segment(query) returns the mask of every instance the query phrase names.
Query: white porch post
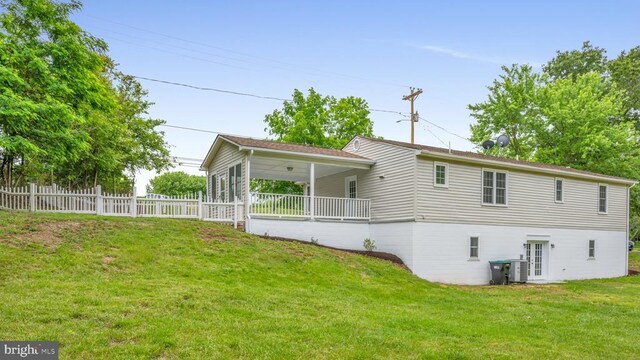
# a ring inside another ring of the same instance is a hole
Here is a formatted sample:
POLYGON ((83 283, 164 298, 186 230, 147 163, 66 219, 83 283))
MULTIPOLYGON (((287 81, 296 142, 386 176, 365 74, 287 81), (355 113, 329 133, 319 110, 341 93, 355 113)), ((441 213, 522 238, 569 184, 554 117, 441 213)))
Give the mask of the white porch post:
MULTIPOLYGON (((251 154, 247 156, 246 157, 246 166, 245 173, 246 171, 245 180, 246 183, 245 188, 245 201, 244 199, 245 204, 244 208, 245 214, 245 221, 249 218, 250 208, 251 204, 250 185, 250 181, 251 179, 250 174, 251 154)), ((247 225, 245 222, 245 223, 245 229, 247 225)))
POLYGON ((310 167, 310 218, 313 220, 315 217, 315 164, 311 162, 310 167))

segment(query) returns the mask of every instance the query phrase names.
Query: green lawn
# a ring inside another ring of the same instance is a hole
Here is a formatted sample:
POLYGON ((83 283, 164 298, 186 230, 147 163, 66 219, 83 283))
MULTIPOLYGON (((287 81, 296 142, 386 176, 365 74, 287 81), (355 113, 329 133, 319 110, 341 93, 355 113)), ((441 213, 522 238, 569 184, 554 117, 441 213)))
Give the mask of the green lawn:
MULTIPOLYGON (((115 218, 69 215, 40 215, 0 212, 0 340, 59 340, 61 359, 236 358, 534 358, 639 358, 638 337, 640 333, 640 276, 542 286, 478 287, 450 286, 429 283, 388 262, 304 244, 264 240, 215 224, 185 220, 115 218)), ((638 265, 638 253, 634 253, 633 264, 638 265)))
POLYGON ((638 271, 640 271, 640 249, 636 248, 636 251, 631 252, 629 255, 629 268, 638 271))

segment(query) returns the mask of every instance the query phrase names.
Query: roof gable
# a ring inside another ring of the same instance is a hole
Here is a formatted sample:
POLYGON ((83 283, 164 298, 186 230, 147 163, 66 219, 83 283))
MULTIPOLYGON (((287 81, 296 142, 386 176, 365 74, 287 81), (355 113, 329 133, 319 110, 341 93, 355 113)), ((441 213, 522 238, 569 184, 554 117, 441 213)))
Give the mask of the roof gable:
POLYGON ((370 159, 342 150, 305 145, 288 143, 244 137, 234 135, 220 134, 216 138, 200 168, 205 170, 214 158, 216 153, 220 146, 221 140, 237 146, 239 151, 244 150, 262 150, 268 152, 275 152, 305 155, 362 162, 373 163, 370 159))

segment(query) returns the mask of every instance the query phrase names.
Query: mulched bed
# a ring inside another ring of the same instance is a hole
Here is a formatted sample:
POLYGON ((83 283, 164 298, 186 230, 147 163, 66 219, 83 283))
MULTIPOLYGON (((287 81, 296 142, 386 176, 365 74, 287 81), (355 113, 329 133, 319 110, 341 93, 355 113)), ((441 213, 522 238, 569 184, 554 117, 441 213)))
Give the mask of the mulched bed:
POLYGON ((398 265, 408 270, 408 268, 398 256, 389 253, 376 251, 354 250, 343 249, 324 245, 310 243, 310 242, 293 239, 279 237, 267 236, 258 236, 264 239, 282 241, 295 242, 304 244, 317 246, 329 249, 347 252, 371 257, 386 260, 398 265))

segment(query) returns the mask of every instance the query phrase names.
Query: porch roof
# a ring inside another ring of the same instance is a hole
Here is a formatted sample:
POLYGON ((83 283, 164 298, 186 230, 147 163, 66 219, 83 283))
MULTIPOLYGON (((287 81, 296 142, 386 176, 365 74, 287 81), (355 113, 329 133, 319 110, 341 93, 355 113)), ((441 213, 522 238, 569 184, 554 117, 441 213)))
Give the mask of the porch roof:
POLYGON ((238 147, 238 151, 245 152, 251 152, 260 157, 301 162, 312 162, 320 164, 352 167, 357 168, 368 168, 375 163, 375 161, 346 151, 312 146, 279 142, 232 135, 221 134, 217 136, 201 166, 201 170, 206 170, 213 160, 222 142, 227 142, 238 147))

